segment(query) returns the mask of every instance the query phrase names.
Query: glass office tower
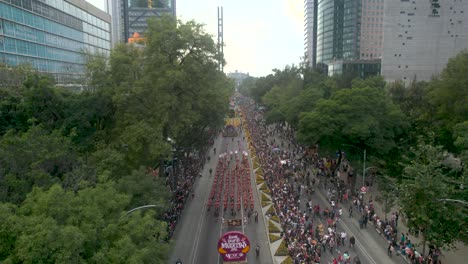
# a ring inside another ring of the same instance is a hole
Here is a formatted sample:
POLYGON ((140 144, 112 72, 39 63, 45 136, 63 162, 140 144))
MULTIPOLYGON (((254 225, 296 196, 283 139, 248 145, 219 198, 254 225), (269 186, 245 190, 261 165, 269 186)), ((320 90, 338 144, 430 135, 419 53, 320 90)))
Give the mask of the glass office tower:
POLYGON ((359 53, 361 1, 351 0, 318 0, 317 11, 317 64, 327 65, 334 60, 354 60, 359 59, 359 53))
POLYGON ((137 32, 140 36, 144 36, 147 26, 147 20, 152 17, 159 17, 165 14, 170 14, 176 17, 176 0, 108 0, 109 9, 112 13, 112 17, 113 23, 112 28, 113 40, 113 45, 118 44, 115 42, 128 42, 128 39, 132 37, 137 32))
POLYGON ((316 66, 316 58, 317 36, 317 8, 318 0, 304 0, 305 19, 304 24, 304 38, 305 54, 307 62, 309 66, 315 68, 316 66))
POLYGON ((0 0, 0 63, 15 66, 22 64, 29 64, 39 72, 51 74, 59 84, 85 84, 85 53, 107 56, 110 52, 110 16, 104 12, 83 0, 0 0))

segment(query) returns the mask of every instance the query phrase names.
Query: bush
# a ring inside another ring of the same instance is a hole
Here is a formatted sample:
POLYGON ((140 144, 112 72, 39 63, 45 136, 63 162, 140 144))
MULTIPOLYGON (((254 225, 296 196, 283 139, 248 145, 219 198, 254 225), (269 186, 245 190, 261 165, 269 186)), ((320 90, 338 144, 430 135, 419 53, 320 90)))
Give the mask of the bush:
POLYGON ((274 222, 280 223, 280 220, 278 216, 277 215, 273 215, 272 217, 271 215, 271 220, 276 221, 274 222))
POLYGON ((280 264, 293 264, 293 261, 291 257, 289 256, 280 264))
POLYGON ((271 206, 267 211, 266 214, 268 215, 269 214, 273 216, 274 215, 276 215, 276 211, 274 207, 275 206, 271 206))
POLYGON ((272 243, 279 240, 281 237, 278 235, 273 234, 269 234, 270 243, 272 243))
POLYGON ((281 232, 279 228, 270 220, 269 222, 269 226, 268 227, 269 233, 279 233, 281 232))
POLYGON ((287 256, 289 253, 285 243, 284 240, 283 240, 276 251, 275 256, 287 256))

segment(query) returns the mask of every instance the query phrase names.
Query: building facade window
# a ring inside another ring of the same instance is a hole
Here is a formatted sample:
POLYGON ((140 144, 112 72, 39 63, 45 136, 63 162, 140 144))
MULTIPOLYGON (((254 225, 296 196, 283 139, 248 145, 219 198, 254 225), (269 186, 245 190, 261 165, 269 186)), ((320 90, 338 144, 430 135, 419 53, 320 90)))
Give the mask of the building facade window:
POLYGON ((23 63, 29 64, 39 71, 53 75, 57 81, 76 80, 80 79, 84 80, 85 72, 85 52, 108 55, 110 51, 110 35, 109 28, 110 18, 107 14, 101 18, 87 12, 100 13, 98 9, 85 11, 63 0, 17 0, 0 2, 0 26, 3 39, 3 47, 0 51, 0 57, 9 64, 14 66, 23 63))

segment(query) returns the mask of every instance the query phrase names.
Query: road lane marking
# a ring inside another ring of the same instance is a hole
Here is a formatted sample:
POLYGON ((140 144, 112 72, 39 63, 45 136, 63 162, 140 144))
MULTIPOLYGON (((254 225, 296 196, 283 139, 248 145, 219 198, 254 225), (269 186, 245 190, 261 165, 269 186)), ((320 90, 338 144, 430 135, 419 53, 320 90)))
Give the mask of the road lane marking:
MULTIPOLYGON (((202 211, 199 218, 199 222, 195 233, 195 242, 192 247, 192 249, 190 255, 190 263, 194 264, 195 263, 198 251, 198 247, 200 239, 201 230, 206 219, 207 206, 206 206, 208 201, 209 195, 209 191, 205 192, 205 196, 202 200, 202 211)), ((218 160, 217 162, 216 154, 213 159, 214 164, 218 165, 217 164, 218 160)), ((209 165, 209 161, 207 165, 209 165)), ((208 182, 209 184, 209 180, 208 178, 208 182)), ((202 186, 201 183, 200 186, 202 186)))
MULTIPOLYGON (((355 239, 356 244, 361 250, 366 256, 372 263, 377 264, 377 262, 373 259, 365 248, 359 241, 358 239, 355 239)), ((343 228, 345 228, 349 234, 355 237, 357 237, 356 236, 344 222, 345 221, 341 220, 339 222, 343 228)), ((325 200, 326 205, 327 203, 327 201, 319 189, 317 192, 318 194, 321 198, 322 202, 325 200)))

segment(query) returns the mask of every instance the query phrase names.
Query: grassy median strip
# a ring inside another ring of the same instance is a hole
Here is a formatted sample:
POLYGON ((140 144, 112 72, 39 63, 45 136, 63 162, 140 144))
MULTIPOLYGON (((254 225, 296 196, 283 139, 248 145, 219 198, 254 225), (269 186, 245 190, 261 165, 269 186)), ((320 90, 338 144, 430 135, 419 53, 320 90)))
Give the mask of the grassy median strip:
POLYGON ((276 215, 276 211, 274 207, 275 206, 271 206, 267 211, 266 213, 268 216, 268 214, 272 215, 276 215))
POLYGON ((269 234, 270 243, 274 243, 274 242, 279 240, 281 237, 278 235, 273 234, 269 234))
POLYGON ((287 256, 289 254, 284 240, 283 240, 276 251, 275 256, 287 256))
POLYGON ((269 233, 280 233, 280 229, 270 220, 269 223, 269 228, 268 226, 269 233))
POLYGON ((256 173, 256 180, 259 181, 264 181, 264 178, 262 174, 256 173))
POLYGON ((260 178, 257 176, 256 180, 257 186, 259 184, 263 184, 264 183, 264 179, 260 178))
POLYGON ((275 223, 280 223, 280 220, 278 216, 277 215, 273 215, 272 217, 271 215, 271 220, 277 222, 275 223))

